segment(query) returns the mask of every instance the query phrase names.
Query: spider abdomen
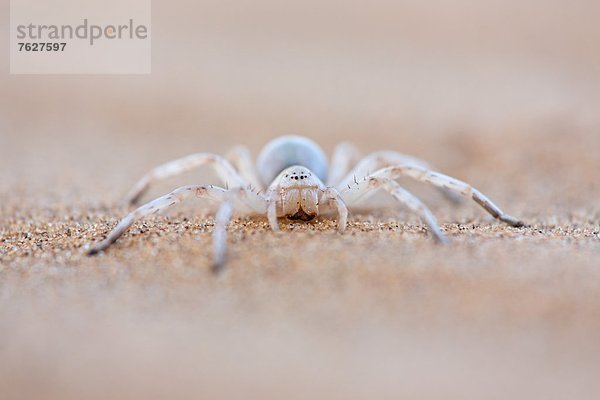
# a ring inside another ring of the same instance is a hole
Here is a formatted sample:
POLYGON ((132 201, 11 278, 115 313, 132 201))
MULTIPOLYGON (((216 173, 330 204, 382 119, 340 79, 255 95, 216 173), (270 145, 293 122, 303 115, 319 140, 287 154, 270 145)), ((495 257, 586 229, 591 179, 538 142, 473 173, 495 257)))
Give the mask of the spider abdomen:
POLYGON ((266 144, 258 157, 257 164, 258 173, 263 184, 267 186, 285 169, 292 166, 304 166, 314 173, 318 178, 325 181, 327 173, 327 159, 325 154, 321 148, 313 141, 304 137, 290 135, 277 138, 266 144))

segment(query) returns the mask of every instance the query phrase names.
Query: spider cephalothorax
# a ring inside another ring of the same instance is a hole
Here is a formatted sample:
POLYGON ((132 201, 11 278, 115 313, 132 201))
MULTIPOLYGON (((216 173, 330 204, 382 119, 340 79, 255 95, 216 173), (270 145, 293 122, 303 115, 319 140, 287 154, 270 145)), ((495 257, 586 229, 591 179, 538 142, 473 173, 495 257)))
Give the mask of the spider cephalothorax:
POLYGON ((242 214, 259 214, 266 215, 273 230, 279 231, 278 217, 286 217, 291 220, 310 221, 319 214, 336 211, 338 220, 338 231, 344 232, 347 222, 348 209, 381 188, 409 209, 419 215, 437 241, 446 242, 435 218, 429 210, 418 198, 398 184, 397 178, 407 177, 436 186, 452 197, 459 195, 470 197, 494 217, 513 226, 523 226, 522 222, 506 214, 481 192, 466 183, 435 171, 424 161, 392 151, 379 151, 361 158, 357 150, 344 142, 335 148, 329 169, 325 152, 312 140, 298 136, 283 136, 268 143, 261 152, 255 166, 248 150, 243 147, 235 147, 226 158, 210 153, 198 153, 158 166, 140 179, 127 196, 127 202, 134 205, 153 182, 170 177, 203 165, 212 167, 228 188, 211 185, 181 187, 138 208, 127 215, 110 233, 108 237, 91 248, 88 254, 95 254, 105 249, 118 239, 137 219, 160 212, 191 196, 210 199, 219 202, 220 206, 215 218, 214 239, 214 266, 219 267, 224 264, 226 245, 226 229, 234 210, 242 214))

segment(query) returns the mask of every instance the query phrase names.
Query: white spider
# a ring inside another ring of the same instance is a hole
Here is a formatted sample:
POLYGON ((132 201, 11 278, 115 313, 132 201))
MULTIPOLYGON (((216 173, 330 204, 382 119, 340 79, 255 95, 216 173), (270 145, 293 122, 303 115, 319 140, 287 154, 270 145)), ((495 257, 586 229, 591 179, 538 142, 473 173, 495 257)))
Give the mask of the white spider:
POLYGON ((427 226, 437 241, 446 242, 435 218, 425 204, 397 183, 396 178, 407 177, 436 186, 452 197, 457 194, 470 197, 494 217, 514 227, 524 226, 522 222, 506 214, 481 192, 464 182, 434 171, 426 162, 394 151, 381 151, 372 153, 361 159, 357 150, 351 145, 342 143, 335 148, 329 172, 325 154, 319 146, 311 140, 301 136, 282 136, 268 143, 260 153, 255 168, 248 150, 244 147, 235 147, 226 158, 210 153, 198 153, 160 165, 142 177, 127 195, 127 201, 130 205, 135 204, 152 183, 201 166, 208 166, 214 169, 227 188, 211 185, 181 187, 138 208, 123 218, 104 240, 98 243, 89 250, 88 254, 92 255, 104 250, 118 239, 137 219, 160 212, 192 196, 211 199, 221 204, 216 214, 213 243, 214 251, 214 267, 219 268, 224 264, 226 247, 226 230, 234 209, 242 214, 266 214, 271 227, 275 231, 279 231, 278 218, 283 217, 293 220, 309 221, 320 213, 337 212, 339 232, 344 232, 347 223, 348 207, 352 207, 361 199, 381 188, 419 216, 427 226))

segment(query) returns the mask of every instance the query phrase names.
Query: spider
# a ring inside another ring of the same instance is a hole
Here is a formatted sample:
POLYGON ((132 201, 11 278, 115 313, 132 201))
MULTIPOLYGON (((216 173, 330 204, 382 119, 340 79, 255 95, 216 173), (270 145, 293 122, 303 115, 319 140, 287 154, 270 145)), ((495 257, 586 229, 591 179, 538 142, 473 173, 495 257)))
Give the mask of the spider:
POLYGON ((220 203, 215 219, 213 235, 213 269, 218 270, 224 265, 226 249, 226 229, 234 210, 243 215, 266 215, 273 231, 280 231, 278 218, 285 217, 291 220, 309 221, 320 214, 337 212, 337 228, 342 233, 347 226, 348 208, 356 205, 359 200, 366 199, 376 191, 382 189, 421 218, 437 242, 443 243, 447 241, 440 229, 435 217, 423 202, 396 182, 399 177, 407 177, 436 186, 454 200, 460 195, 470 197, 494 217, 514 227, 524 226, 523 222, 505 213, 487 197, 469 184, 435 171, 425 161, 393 151, 378 151, 361 158, 357 149, 348 143, 342 143, 335 147, 329 170, 326 155, 316 142, 301 136, 282 136, 267 143, 260 153, 255 167, 248 149, 241 146, 234 147, 226 158, 210 153, 196 153, 161 165, 151 170, 138 181, 126 196, 126 203, 134 206, 153 183, 202 166, 212 167, 226 187, 211 185, 197 185, 183 186, 136 209, 123 218, 105 239, 91 247, 87 254, 92 255, 104 250, 117 240, 138 219, 161 212, 193 196, 210 199, 220 203))

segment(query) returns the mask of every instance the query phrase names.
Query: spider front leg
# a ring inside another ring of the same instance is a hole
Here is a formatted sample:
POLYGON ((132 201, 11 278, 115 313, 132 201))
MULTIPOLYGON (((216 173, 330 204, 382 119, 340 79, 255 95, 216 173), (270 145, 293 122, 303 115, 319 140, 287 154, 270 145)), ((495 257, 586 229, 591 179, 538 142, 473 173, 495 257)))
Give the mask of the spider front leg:
POLYGON ((249 184, 243 179, 229 162, 221 156, 210 153, 197 153, 175 160, 171 161, 156 167, 142 177, 133 187, 126 196, 125 200, 127 204, 132 205, 137 203, 140 198, 149 188, 153 182, 165 179, 191 170, 203 166, 208 166, 214 169, 221 180, 229 187, 243 187, 249 184))
POLYGON ((246 188, 236 188, 230 190, 225 193, 225 200, 220 207, 215 217, 215 225, 213 233, 213 261, 212 270, 216 273, 220 271, 225 263, 227 239, 227 227, 233 215, 234 205, 236 201, 240 202, 248 208, 253 213, 264 215, 267 207, 267 201, 260 195, 246 188))
POLYGON ((135 221, 149 215, 157 214, 183 201, 191 196, 210 199, 222 203, 216 218, 215 228, 213 232, 214 237, 215 265, 219 266, 223 264, 226 247, 226 232, 224 232, 232 214, 233 205, 236 201, 245 207, 247 211, 264 214, 266 210, 266 202, 264 198, 248 189, 242 187, 229 190, 215 186, 210 185, 206 186, 186 186, 179 188, 140 207, 123 218, 104 240, 95 245, 88 251, 87 255, 94 255, 106 249, 128 230, 135 221))
POLYGON ((215 225, 213 233, 213 260, 212 271, 216 273, 220 271, 224 265, 225 261, 227 238, 227 227, 233 215, 233 208, 231 200, 226 200, 220 207, 215 217, 215 225))
MULTIPOLYGON (((364 178, 370 175, 374 172, 382 168, 397 165, 403 165, 416 166, 430 170, 434 170, 427 162, 418 158, 400 153, 395 151, 385 150, 387 151, 377 151, 369 154, 360 160, 353 169, 348 172, 341 180, 333 182, 337 187, 342 189, 356 181, 364 178)), ((462 199, 454 193, 444 188, 440 188, 443 195, 453 202, 457 203, 462 199)))
POLYGON ((383 189, 391 195, 397 200, 419 216, 423 222, 427 224, 436 241, 442 243, 446 243, 447 241, 440 229, 437 220, 424 203, 411 193, 405 189, 392 179, 371 176, 342 191, 342 196, 346 203, 351 206, 356 203, 364 196, 379 189, 383 189))
POLYGON ((464 182, 446 175, 418 166, 410 165, 399 165, 391 167, 384 168, 372 174, 371 176, 381 178, 396 179, 402 176, 406 176, 422 182, 428 183, 433 185, 456 193, 471 198, 495 218, 512 226, 517 227, 521 227, 525 225, 522 221, 512 216, 505 213, 486 196, 478 190, 464 182))
POLYGON ((394 151, 388 150, 372 152, 358 160, 354 167, 350 170, 337 182, 332 182, 339 187, 345 187, 356 179, 362 179, 367 176, 380 169, 392 165, 414 165, 426 168, 431 169, 427 162, 417 158, 394 151))
POLYGON ((104 240, 96 244, 88 251, 88 255, 93 255, 106 249, 128 230, 131 225, 137 220, 146 216, 159 213, 181 202, 185 199, 194 194, 199 197, 210 198, 217 201, 223 201, 226 189, 213 186, 186 186, 177 189, 167 194, 147 203, 133 211, 123 218, 104 240))

